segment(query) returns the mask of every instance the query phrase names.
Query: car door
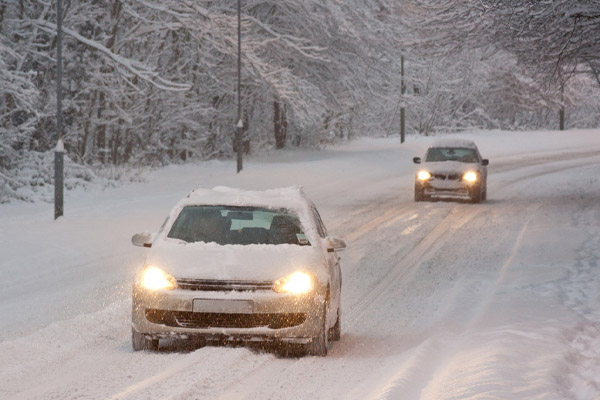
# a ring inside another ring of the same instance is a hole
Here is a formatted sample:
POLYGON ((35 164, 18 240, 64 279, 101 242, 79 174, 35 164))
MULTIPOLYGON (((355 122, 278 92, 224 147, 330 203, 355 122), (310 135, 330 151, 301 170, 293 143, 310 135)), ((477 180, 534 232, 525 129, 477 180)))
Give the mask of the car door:
POLYGON ((312 209, 318 233, 322 240, 324 253, 328 264, 328 271, 330 278, 330 298, 329 313, 328 317, 330 325, 337 319, 337 312, 341 305, 341 277, 340 258, 336 252, 328 250, 327 241, 328 234, 325 226, 315 206, 313 206, 312 209))
POLYGON ((478 149, 479 148, 476 148, 476 152, 478 157, 478 162, 480 171, 483 178, 482 180, 483 184, 482 186, 484 191, 486 190, 487 186, 487 166, 483 164, 483 158, 480 153, 478 149))

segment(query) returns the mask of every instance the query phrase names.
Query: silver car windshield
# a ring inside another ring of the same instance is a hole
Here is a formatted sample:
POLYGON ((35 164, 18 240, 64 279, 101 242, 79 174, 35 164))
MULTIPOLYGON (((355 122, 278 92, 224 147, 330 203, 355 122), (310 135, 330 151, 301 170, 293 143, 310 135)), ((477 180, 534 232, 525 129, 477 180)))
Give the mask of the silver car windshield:
POLYGON ((428 149, 426 157, 426 161, 429 162, 457 161, 461 162, 470 163, 475 163, 479 162, 479 158, 477 153, 474 149, 470 148, 439 147, 433 147, 428 149))
POLYGON ((215 206, 187 206, 182 209, 166 237, 179 239, 189 243, 196 242, 214 242, 221 245, 238 245, 261 244, 276 245, 281 244, 310 245, 297 216, 284 209, 276 210, 257 207, 215 206))

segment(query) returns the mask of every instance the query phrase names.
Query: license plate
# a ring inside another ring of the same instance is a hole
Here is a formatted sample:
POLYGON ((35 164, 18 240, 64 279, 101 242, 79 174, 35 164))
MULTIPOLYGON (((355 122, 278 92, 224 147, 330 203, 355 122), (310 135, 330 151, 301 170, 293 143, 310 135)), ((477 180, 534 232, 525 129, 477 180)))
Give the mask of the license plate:
POLYGON ((214 313, 250 314, 253 313, 254 305, 252 300, 232 300, 210 299, 193 299, 193 312, 214 313))

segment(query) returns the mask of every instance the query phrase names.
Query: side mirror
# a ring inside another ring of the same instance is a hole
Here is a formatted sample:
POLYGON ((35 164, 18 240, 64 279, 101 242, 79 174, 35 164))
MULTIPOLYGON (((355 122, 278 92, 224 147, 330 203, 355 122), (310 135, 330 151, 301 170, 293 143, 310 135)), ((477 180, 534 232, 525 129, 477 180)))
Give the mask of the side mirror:
POLYGON ((144 232, 142 233, 138 233, 132 236, 131 240, 132 244, 136 246, 145 247, 149 248, 152 247, 152 242, 154 238, 154 234, 148 232, 144 232))
POLYGON ((489 165, 489 160, 487 159, 483 159, 481 163, 484 167, 485 166, 489 165))
POLYGON ((345 249, 346 248, 346 244, 342 239, 329 237, 327 239, 327 250, 328 252, 341 251, 345 249))
POLYGON ((419 157, 414 157, 413 159, 413 163, 418 164, 422 163, 421 162, 421 158, 419 157))

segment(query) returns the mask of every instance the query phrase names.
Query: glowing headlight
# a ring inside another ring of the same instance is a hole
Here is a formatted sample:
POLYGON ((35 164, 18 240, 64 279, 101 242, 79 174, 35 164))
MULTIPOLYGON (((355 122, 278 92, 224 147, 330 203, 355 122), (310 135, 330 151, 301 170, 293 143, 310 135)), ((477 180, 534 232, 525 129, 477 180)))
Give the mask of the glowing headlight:
POLYGON ((423 181, 427 180, 431 178, 431 174, 428 171, 422 170, 417 173, 417 178, 422 181, 423 181))
POLYGON ((471 183, 475 182, 478 180, 478 176, 476 172, 470 171, 463 175, 463 180, 468 182, 471 183))
POLYGON ((273 287, 273 291, 280 293, 284 293, 303 294, 309 292, 312 288, 313 285, 311 276, 303 272, 296 272, 288 276, 278 280, 274 282, 273 287))
POLYGON ((178 286, 177 285, 175 278, 169 274, 165 272, 159 268, 151 266, 147 268, 142 272, 141 281, 142 286, 146 288, 152 290, 165 289, 169 290, 174 289, 178 286))

